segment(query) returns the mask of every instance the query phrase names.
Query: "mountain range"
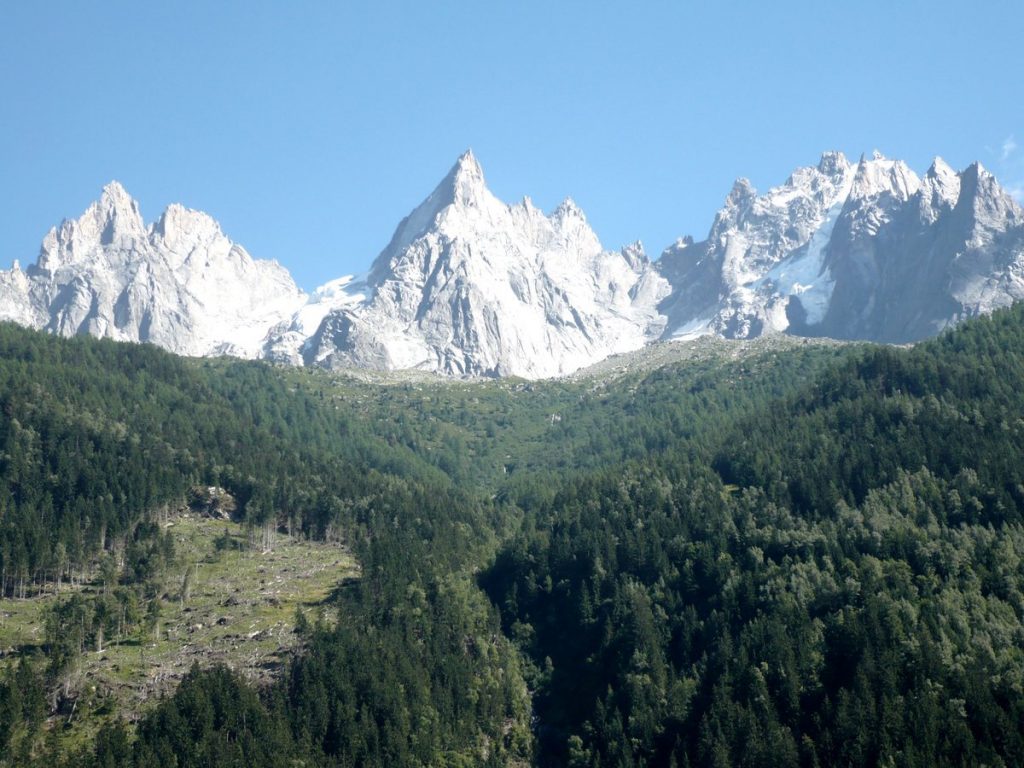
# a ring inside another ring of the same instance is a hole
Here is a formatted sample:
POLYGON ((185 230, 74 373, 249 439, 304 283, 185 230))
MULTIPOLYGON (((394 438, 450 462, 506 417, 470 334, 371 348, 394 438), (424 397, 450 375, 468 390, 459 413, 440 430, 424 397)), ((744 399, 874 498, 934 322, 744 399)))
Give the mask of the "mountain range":
POLYGON ((489 192, 478 160, 467 151, 425 201, 404 219, 366 274, 339 278, 306 295, 278 262, 258 260, 227 237, 210 215, 173 204, 147 227, 136 203, 116 181, 77 219, 64 221, 45 236, 36 263, 0 272, 0 318, 63 335, 83 334, 156 344, 184 356, 228 355, 331 368, 417 369, 455 376, 555 377, 652 342, 711 334, 744 339, 774 333, 902 343, 924 339, 961 320, 1010 304, 1024 296, 1024 211, 978 162, 957 173, 938 157, 921 178, 904 163, 876 155, 851 162, 838 152, 825 153, 817 165, 798 169, 782 184, 759 195, 745 179, 737 180, 703 241, 684 236, 652 261, 638 242, 610 252, 603 247, 578 206, 568 198, 547 215, 528 199, 508 206, 489 192))

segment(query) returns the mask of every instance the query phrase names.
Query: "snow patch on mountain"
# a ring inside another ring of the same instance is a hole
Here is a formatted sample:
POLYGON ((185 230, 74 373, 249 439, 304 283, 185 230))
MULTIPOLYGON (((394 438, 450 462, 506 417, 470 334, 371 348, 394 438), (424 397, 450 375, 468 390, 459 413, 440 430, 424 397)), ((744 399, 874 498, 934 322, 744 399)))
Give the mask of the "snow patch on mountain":
POLYGON ((759 196, 747 180, 738 179, 714 221, 708 239, 700 243, 670 246, 661 257, 661 268, 673 283, 673 295, 661 308, 669 316, 668 337, 682 338, 705 332, 744 338, 788 329, 791 301, 797 301, 808 317, 820 317, 829 303, 833 282, 825 265, 825 252, 831 232, 850 196, 857 179, 857 166, 851 165, 840 152, 823 154, 818 166, 797 169, 785 183, 759 196))
POLYGON ((958 174, 938 157, 921 179, 904 163, 875 153, 851 165, 841 153, 825 153, 817 167, 798 168, 784 184, 759 196, 746 180, 736 182, 704 242, 681 241, 664 251, 659 266, 674 288, 659 308, 669 317, 665 338, 690 338, 707 332, 738 339, 776 333, 901 342, 924 338, 961 319, 1005 306, 1024 296, 1021 282, 1024 235, 1019 206, 978 163, 958 174))

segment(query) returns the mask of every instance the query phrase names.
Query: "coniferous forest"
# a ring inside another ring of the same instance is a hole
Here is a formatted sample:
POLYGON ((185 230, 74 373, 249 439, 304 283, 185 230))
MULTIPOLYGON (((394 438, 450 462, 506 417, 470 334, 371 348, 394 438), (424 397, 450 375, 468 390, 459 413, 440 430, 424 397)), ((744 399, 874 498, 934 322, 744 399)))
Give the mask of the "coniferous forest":
POLYGON ((705 341, 674 359, 553 381, 439 382, 423 378, 365 378, 237 361, 182 359, 148 346, 46 335, 0 324, 0 608, 50 596, 37 644, 0 650, 0 766, 831 766, 1014 766, 1024 764, 1024 357, 1024 306, 973 320, 913 348, 771 340, 744 345, 705 341), (225 489, 254 542, 266 530, 351 550, 360 574, 340 582, 324 604, 295 614, 296 651, 268 680, 256 681, 225 664, 196 664, 170 692, 130 711, 115 698, 93 706, 76 671, 83 656, 114 642, 144 644, 188 585, 166 586, 179 561, 168 524, 203 486, 225 489))

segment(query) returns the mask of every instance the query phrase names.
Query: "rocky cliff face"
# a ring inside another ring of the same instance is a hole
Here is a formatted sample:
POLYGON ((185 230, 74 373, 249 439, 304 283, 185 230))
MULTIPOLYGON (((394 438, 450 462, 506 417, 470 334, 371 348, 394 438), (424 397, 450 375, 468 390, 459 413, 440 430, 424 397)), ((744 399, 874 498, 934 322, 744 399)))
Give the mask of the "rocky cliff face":
POLYGON ((186 356, 227 354, 306 365, 422 370, 457 376, 558 376, 657 339, 678 339, 710 334, 739 339, 774 333, 899 342, 922 339, 963 318, 991 311, 1024 297, 1024 211, 978 163, 958 173, 938 158, 921 178, 901 162, 877 155, 853 163, 831 151, 816 166, 797 169, 783 184, 759 195, 745 179, 737 181, 703 241, 682 238, 651 263, 639 243, 614 251, 604 250, 580 209, 569 198, 547 215, 527 200, 509 206, 492 196, 473 153, 465 153, 429 197, 403 220, 366 275, 335 279, 306 296, 277 262, 256 260, 225 236, 210 216, 174 204, 147 227, 136 203, 118 183, 110 183, 87 211, 48 232, 35 265, 0 272, 0 318, 65 335, 85 333, 122 340, 151 342, 186 356))
POLYGON ((243 357, 259 357, 269 328, 289 319, 306 299, 285 269, 274 262, 253 260, 246 251, 226 238, 215 221, 205 214, 172 204, 151 227, 144 224, 137 204, 117 182, 105 186, 100 198, 77 219, 67 220, 46 234, 37 263, 23 272, 18 265, 0 275, 0 317, 63 335, 87 334, 119 340, 152 342, 181 355, 231 354, 243 357))
POLYGON ((668 292, 668 285, 637 244, 616 253, 604 250, 578 207, 568 199, 547 216, 527 199, 513 206, 502 203, 487 190, 481 168, 471 153, 466 153, 431 195, 400 223, 389 244, 376 259, 366 277, 352 283, 352 292, 363 299, 330 309, 307 342, 287 357, 311 364, 398 369, 412 368, 457 375, 548 377, 566 373, 615 353, 637 348, 661 334, 665 322, 654 307, 668 292))
POLYGON ((1012 303, 1024 295, 1020 274, 1024 255, 1024 233, 1021 209, 978 163, 958 174, 937 158, 922 180, 903 163, 876 155, 851 164, 840 153, 826 153, 817 167, 800 168, 782 185, 758 196, 745 180, 738 180, 704 242, 680 241, 665 251, 659 264, 674 290, 660 308, 669 318, 665 336, 677 338, 712 333, 737 339, 775 332, 891 342, 914 341, 933 335, 952 322, 1012 303))

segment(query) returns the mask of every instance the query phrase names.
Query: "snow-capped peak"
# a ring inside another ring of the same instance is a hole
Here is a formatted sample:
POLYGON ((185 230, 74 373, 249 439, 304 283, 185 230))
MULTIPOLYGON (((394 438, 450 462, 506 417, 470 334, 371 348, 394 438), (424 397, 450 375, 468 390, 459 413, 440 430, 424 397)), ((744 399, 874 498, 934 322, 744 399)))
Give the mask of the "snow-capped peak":
POLYGON ((558 219, 567 219, 571 218, 578 219, 585 221, 586 218, 582 210, 572 198, 567 196, 557 206, 552 213, 552 217, 558 219))
POLYGON ((871 160, 862 157, 858 165, 851 193, 854 198, 865 198, 876 197, 883 194, 889 194, 904 202, 919 189, 921 182, 915 173, 903 162, 886 158, 879 152, 875 151, 871 160))
POLYGON ((568 197, 547 215, 528 198, 509 206, 489 192, 479 161, 467 150, 432 191, 401 223, 366 275, 329 281, 307 298, 277 262, 255 260, 207 214, 173 203, 147 228, 137 204, 121 184, 112 181, 78 218, 66 220, 46 234, 36 265, 0 271, 0 318, 66 335, 85 333, 122 340, 147 341, 188 355, 231 354, 313 365, 421 369, 457 375, 556 376, 659 337, 687 338, 708 333, 740 338, 778 332, 906 342, 929 335, 958 319, 1024 299, 1024 211, 978 162, 958 173, 937 156, 921 179, 905 164, 874 152, 853 163, 841 152, 831 150, 760 195, 744 177, 735 182, 704 241, 680 239, 652 264, 639 241, 612 252, 604 249, 579 206, 568 197))
POLYGON ((138 205, 119 182, 111 181, 103 187, 100 197, 77 219, 66 219, 57 227, 52 228, 44 239, 37 264, 38 268, 52 272, 86 257, 96 248, 102 246, 111 246, 131 249, 135 242, 146 238, 146 230, 138 205))
POLYGON ((118 180, 111 180, 103 186, 99 199, 101 207, 108 208, 123 206, 132 206, 137 203, 118 180))
POLYGON ((756 196, 756 191, 748 178, 742 177, 736 179, 730 192, 726 200, 726 207, 737 207, 742 205, 756 196))
POLYGON ((253 260, 245 250, 229 240, 209 215, 174 204, 168 207, 156 223, 146 228, 137 203, 119 182, 110 182, 80 217, 66 220, 45 236, 37 264, 28 269, 23 301, 29 305, 21 314, 32 319, 31 323, 63 335, 83 333, 120 340, 149 341, 179 353, 191 355, 229 353, 252 358, 259 354, 268 330, 291 316, 306 299, 285 270, 274 262, 253 260))
POLYGON ((994 176, 985 169, 980 162, 974 162, 959 175, 960 183, 960 194, 956 204, 956 211, 969 223, 970 231, 967 240, 969 247, 978 247, 990 244, 1009 226, 1024 226, 1024 212, 1011 195, 1000 186, 994 176))
POLYGON ((976 161, 970 165, 959 174, 961 185, 961 199, 972 201, 976 200, 980 197, 991 196, 994 191, 993 187, 998 186, 993 176, 983 167, 981 163, 976 161))
POLYGON ((109 244, 120 238, 138 237, 146 230, 138 204, 118 181, 111 181, 103 188, 99 201, 95 205, 95 218, 104 225, 101 236, 104 244, 109 244))
POLYGON ((358 302, 329 311, 301 352, 303 359, 321 364, 423 369, 458 375, 499 375, 548 376, 569 372, 614 352, 637 348, 662 329, 654 305, 668 289, 638 245, 616 253, 604 250, 579 207, 568 197, 547 217, 527 200, 509 207, 487 191, 479 164, 470 152, 461 157, 439 186, 399 226, 389 245, 377 256, 358 302))
POLYGON ((685 247, 678 244, 666 250, 658 266, 673 283, 674 293, 661 307, 669 316, 666 335, 685 338, 707 332, 740 338, 779 332, 903 342, 928 336, 958 319, 1024 298, 1024 212, 977 162, 958 174, 938 157, 921 179, 904 163, 875 152, 852 165, 839 153, 825 153, 816 167, 796 169, 786 182, 757 197, 743 184, 734 185, 704 242, 685 247))
POLYGON ((179 204, 175 203, 168 206, 150 229, 151 239, 161 242, 172 250, 186 248, 203 239, 207 241, 223 236, 219 223, 206 213, 187 208, 179 204))
POLYGON ((941 157, 936 154, 926 174, 930 178, 946 178, 957 175, 955 170, 941 157))
POLYGON ((449 193, 447 202, 462 205, 474 205, 487 190, 483 170, 470 148, 460 157, 438 189, 449 193))
MULTIPOLYGON (((471 150, 467 150, 458 159, 455 164, 427 198, 400 222, 388 246, 382 254, 400 250, 433 228, 442 214, 448 215, 449 209, 458 209, 458 217, 469 211, 471 215, 494 216, 496 208, 505 208, 487 189, 482 169, 471 150)), ((379 256, 371 268, 371 275, 380 273, 381 264, 379 256)))
POLYGON ((165 255, 173 268, 178 269, 185 265, 197 270, 197 274, 209 269, 247 269, 252 260, 242 247, 234 244, 224 234, 218 222, 206 213, 176 203, 169 205, 149 230, 149 238, 151 245, 165 255))
POLYGON ((921 182, 919 207, 922 220, 928 223, 935 222, 941 215, 954 207, 959 197, 961 185, 959 175, 940 157, 936 156, 921 182))
POLYGON ((817 167, 819 172, 826 175, 832 175, 844 173, 850 165, 843 152, 839 151, 826 151, 821 156, 819 163, 817 167))

